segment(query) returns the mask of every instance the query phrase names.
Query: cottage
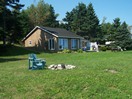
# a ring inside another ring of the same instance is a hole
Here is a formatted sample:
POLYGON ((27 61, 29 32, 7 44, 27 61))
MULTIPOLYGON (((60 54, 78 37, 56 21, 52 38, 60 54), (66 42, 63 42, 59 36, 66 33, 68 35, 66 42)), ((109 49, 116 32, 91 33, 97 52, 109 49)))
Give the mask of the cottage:
POLYGON ((56 28, 44 27, 36 26, 22 41, 25 47, 30 48, 32 48, 36 50, 42 50, 40 51, 47 50, 54 51, 58 51, 66 49, 73 50, 77 50, 81 48, 82 48, 82 42, 83 38, 80 36, 76 35, 76 34, 71 32, 64 29, 56 28))

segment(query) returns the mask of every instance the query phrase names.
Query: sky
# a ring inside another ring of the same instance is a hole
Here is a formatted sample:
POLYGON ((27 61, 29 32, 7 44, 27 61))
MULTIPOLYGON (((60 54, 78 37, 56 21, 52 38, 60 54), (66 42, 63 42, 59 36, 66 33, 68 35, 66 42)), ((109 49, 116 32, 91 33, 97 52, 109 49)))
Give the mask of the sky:
MULTIPOLYGON (((132 25, 132 0, 44 0, 45 2, 46 3, 51 4, 54 8, 56 14, 60 14, 59 15, 57 19, 57 20, 61 20, 66 17, 66 12, 69 12, 79 4, 77 3, 81 3, 81 2, 86 4, 87 5, 91 2, 93 5, 93 7, 98 18, 99 18, 100 22, 101 23, 103 19, 103 17, 106 17, 106 22, 108 22, 112 23, 115 18, 119 17, 121 22, 125 22, 124 21, 129 25, 132 25)), ((31 5, 31 4, 35 4, 36 5, 39 0, 20 0, 21 5, 22 4, 25 4, 25 7, 22 9, 25 9, 31 5)))

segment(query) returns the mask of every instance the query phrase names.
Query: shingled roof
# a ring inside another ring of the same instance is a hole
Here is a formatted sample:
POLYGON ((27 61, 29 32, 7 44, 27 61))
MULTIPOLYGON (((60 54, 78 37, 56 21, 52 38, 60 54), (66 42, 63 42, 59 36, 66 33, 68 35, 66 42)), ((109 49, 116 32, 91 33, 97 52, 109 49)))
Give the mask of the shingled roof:
POLYGON ((58 28, 44 27, 40 26, 36 26, 23 40, 22 41, 26 40, 31 34, 32 36, 32 34, 36 29, 40 29, 54 36, 59 37, 72 38, 83 38, 81 36, 77 35, 74 33, 64 29, 58 28))
POLYGON ((65 29, 60 28, 56 28, 46 27, 40 27, 45 30, 46 30, 52 34, 56 35, 57 37, 61 37, 74 38, 83 38, 81 36, 77 35, 76 34, 65 29))

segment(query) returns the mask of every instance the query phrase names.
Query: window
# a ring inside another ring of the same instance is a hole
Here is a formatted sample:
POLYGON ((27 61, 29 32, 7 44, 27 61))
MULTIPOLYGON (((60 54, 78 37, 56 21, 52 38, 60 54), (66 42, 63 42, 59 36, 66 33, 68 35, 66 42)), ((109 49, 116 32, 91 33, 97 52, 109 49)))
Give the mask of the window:
POLYGON ((30 47, 32 45, 32 41, 30 39, 29 44, 30 47))
POLYGON ((73 49, 77 49, 77 41, 79 40, 75 39, 71 39, 71 48, 73 49))
POLYGON ((54 43, 54 39, 49 39, 49 50, 54 50, 55 46, 54 43))
POLYGON ((59 48, 60 50, 67 49, 68 49, 68 39, 59 39, 59 48))

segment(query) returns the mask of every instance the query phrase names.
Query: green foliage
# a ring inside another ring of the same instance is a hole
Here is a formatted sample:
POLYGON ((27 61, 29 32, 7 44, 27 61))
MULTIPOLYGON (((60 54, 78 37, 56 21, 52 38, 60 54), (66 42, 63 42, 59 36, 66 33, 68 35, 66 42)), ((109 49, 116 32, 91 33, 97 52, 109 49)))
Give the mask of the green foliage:
POLYGON ((25 10, 22 10, 20 13, 20 9, 24 6, 20 4, 19 5, 19 0, 2 0, 0 3, 0 21, 1 19, 0 28, 0 40, 3 40, 4 45, 7 40, 9 44, 16 43, 17 43, 32 29, 37 25, 42 26, 54 27, 58 26, 58 21, 56 21, 56 19, 58 15, 56 13, 55 15, 54 8, 52 6, 46 3, 42 0, 40 0, 36 6, 32 4, 30 7, 25 10), (12 8, 9 8, 10 7, 12 8))
POLYGON ((28 33, 35 27, 32 27, 32 26, 29 20, 28 13, 24 10, 22 10, 20 14, 20 21, 22 32, 22 38, 24 38, 27 34, 28 33))
POLYGON ((3 44, 4 45, 5 45, 7 40, 10 44, 13 42, 18 42, 20 36, 21 36, 20 32, 21 30, 20 31, 19 17, 18 19, 19 15, 19 10, 25 5, 19 4, 19 0, 1 0, 0 3, 0 10, 1 8, 0 15, 1 22, 0 24, 0 28, 1 26, 3 30, 2 31, 4 32, 0 32, 2 36, 3 44), (18 32, 19 30, 19 34, 18 32))
POLYGON ((127 27, 128 27, 125 21, 124 23, 123 21, 122 25, 119 18, 117 18, 114 20, 113 27, 113 32, 112 36, 114 38, 112 38, 114 42, 115 40, 114 44, 115 46, 119 46, 124 49, 127 48, 128 48, 132 47, 132 40, 130 36, 130 32, 129 32, 127 27))
POLYGON ((67 49, 65 49, 61 52, 64 53, 71 53, 71 50, 67 49))
POLYGON ((79 53, 83 53, 83 51, 84 50, 80 49, 76 51, 79 53))
POLYGON ((27 14, 29 18, 29 21, 32 26, 32 27, 39 26, 43 26, 54 27, 58 26, 58 21, 57 23, 56 19, 58 15, 56 14, 55 13, 54 8, 52 7, 53 6, 46 3, 42 0, 38 0, 40 1, 38 3, 36 7, 33 3, 28 9, 25 10, 25 11, 27 14))
POLYGON ((120 18, 116 18, 115 17, 114 22, 113 24, 107 23, 106 24, 104 19, 101 25, 101 30, 103 35, 102 38, 103 36, 102 40, 105 41, 114 41, 113 45, 112 43, 111 46, 111 47, 115 47, 114 48, 118 46, 119 46, 124 49, 130 49, 132 46, 132 40, 130 36, 130 32, 131 28, 130 30, 131 27, 126 24, 126 22, 121 23, 120 20, 120 18))
POLYGON ((87 8, 87 12, 86 15, 84 23, 85 22, 83 25, 83 31, 87 32, 86 33, 86 36, 88 36, 90 40, 94 40, 94 39, 98 37, 96 36, 99 36, 100 31, 99 20, 95 13, 94 9, 92 5, 92 3, 90 3, 87 8))
POLYGON ((56 20, 58 16, 58 14, 55 14, 54 7, 53 9, 52 5, 50 5, 49 10, 49 14, 46 19, 44 25, 44 26, 53 27, 58 27, 59 26, 59 22, 56 20))
POLYGON ((106 19, 105 16, 101 25, 101 29, 102 37, 101 37, 103 41, 111 41, 111 37, 112 31, 111 32, 112 28, 112 24, 108 22, 107 24, 105 21, 106 19))
POLYGON ((103 46, 102 45, 99 49, 99 50, 104 51, 108 50, 107 49, 107 47, 103 46))
POLYGON ((93 8, 92 3, 91 3, 87 6, 83 3, 79 3, 78 6, 77 6, 74 8, 73 9, 71 12, 67 12, 66 14, 66 18, 64 18, 64 22, 65 20, 68 24, 68 29, 69 29, 74 32, 75 32, 79 35, 83 36, 84 37, 88 37, 86 38, 92 40, 96 38, 101 37, 100 35, 100 31, 99 20, 95 13, 94 9, 93 8))
MULTIPOLYGON (((131 65, 132 61, 131 54, 132 56, 132 51, 127 51, 119 53, 106 52, 106 53, 101 52, 97 53, 82 53, 74 54, 76 53, 67 54, 49 53, 45 53, 37 54, 37 56, 46 60, 46 65, 48 66, 52 64, 56 64, 61 63, 75 65, 76 67, 75 69, 69 70, 54 70, 56 71, 46 69, 44 70, 38 70, 34 71, 28 70, 28 54, 32 52, 22 49, 17 49, 15 53, 9 56, 1 56, 0 59, 0 98, 3 99, 15 98, 34 99, 38 98, 39 99, 51 99, 49 98, 58 99, 93 99, 131 99, 132 97, 132 92, 131 88, 132 84, 131 82, 132 76, 132 72, 131 65)), ((9 49, 10 51, 11 52, 15 52, 15 47, 13 51, 9 49)))

